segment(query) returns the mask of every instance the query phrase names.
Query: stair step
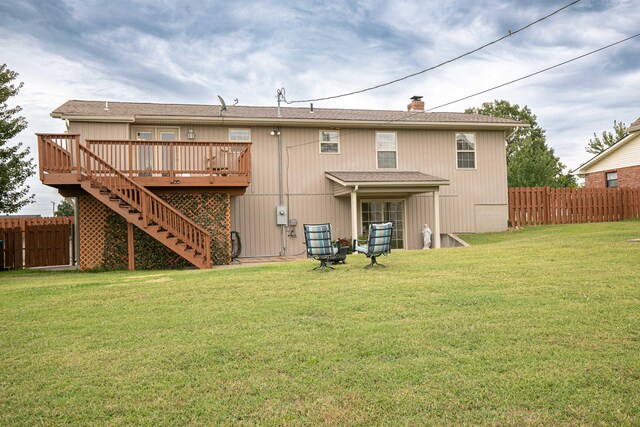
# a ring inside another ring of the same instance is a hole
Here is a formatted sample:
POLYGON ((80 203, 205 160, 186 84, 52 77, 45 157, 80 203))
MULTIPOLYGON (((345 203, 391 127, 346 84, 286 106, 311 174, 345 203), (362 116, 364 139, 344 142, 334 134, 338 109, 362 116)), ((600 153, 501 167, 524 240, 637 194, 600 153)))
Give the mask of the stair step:
POLYGON ((107 204, 111 209, 117 212, 129 222, 135 224, 152 237, 161 242, 167 247, 175 252, 199 268, 211 268, 211 262, 208 258, 209 255, 203 254, 201 250, 191 246, 183 241, 169 230, 154 222, 145 225, 142 213, 125 201, 128 197, 124 194, 118 195, 117 191, 111 191, 100 181, 101 177, 96 178, 88 177, 81 182, 81 187, 93 196, 107 204), (128 210, 124 211, 115 208, 116 206, 128 210))

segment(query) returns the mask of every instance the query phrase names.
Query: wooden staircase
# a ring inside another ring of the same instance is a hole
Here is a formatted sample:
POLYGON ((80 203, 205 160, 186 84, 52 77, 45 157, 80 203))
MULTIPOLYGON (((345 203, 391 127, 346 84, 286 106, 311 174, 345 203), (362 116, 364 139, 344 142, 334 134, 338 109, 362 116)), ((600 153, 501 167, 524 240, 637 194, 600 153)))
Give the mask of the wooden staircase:
POLYGON ((79 176, 81 188, 122 216, 128 222, 133 224, 200 269, 211 268, 210 234, 204 229, 157 196, 122 173, 84 146, 79 146, 81 169, 79 176))

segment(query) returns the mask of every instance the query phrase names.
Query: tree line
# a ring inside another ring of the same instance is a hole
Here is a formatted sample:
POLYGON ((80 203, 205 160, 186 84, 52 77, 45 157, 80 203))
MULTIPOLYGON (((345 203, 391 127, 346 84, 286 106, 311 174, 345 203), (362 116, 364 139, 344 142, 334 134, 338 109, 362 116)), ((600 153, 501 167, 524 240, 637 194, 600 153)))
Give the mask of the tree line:
MULTIPOLYGON (((539 126, 536 115, 526 106, 522 107, 504 100, 497 100, 484 103, 479 107, 466 108, 465 113, 474 113, 509 119, 527 123, 528 127, 514 127, 506 138, 507 170, 508 187, 535 187, 539 186, 560 187, 577 187, 576 177, 570 171, 564 172, 565 166, 555 154, 554 149, 548 146, 544 129, 539 126)), ((601 137, 594 133, 594 138, 589 140, 585 150, 591 154, 596 155, 618 142, 627 135, 625 123, 614 121, 613 132, 603 131, 601 137)))

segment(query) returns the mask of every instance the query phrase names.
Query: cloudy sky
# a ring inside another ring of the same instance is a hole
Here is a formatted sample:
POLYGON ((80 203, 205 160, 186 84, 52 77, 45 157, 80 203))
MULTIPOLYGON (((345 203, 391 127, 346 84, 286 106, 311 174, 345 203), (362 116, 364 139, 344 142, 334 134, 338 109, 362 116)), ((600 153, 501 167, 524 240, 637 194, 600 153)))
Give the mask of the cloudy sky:
MULTIPOLYGON (((357 90, 422 70, 481 46, 554 11, 572 0, 389 1, 385 0, 349 1, 312 0, 304 1, 232 1, 212 0, 190 1, 146 0, 0 0, 0 62, 19 73, 25 87, 13 101, 21 106, 30 126, 17 137, 36 153, 35 132, 64 131, 63 122, 49 118, 49 113, 68 99, 216 104, 218 94, 231 103, 236 97, 241 105, 275 105, 276 90, 284 86, 289 100, 323 97, 357 90)), ((562 62, 640 32, 640 7, 637 0, 583 0, 552 17, 479 52, 425 74, 377 90, 343 98, 315 103, 316 107, 360 108, 404 110, 411 95, 423 95, 428 109, 562 62)), ((547 133, 548 143, 570 169, 589 159, 584 147, 593 133, 611 129, 614 119, 629 124, 640 116, 640 36, 610 49, 518 83, 442 108, 437 111, 460 111, 498 98, 530 107, 547 133)), ((28 181, 38 200, 21 213, 51 214, 51 202, 61 200, 56 192, 33 179, 28 181)))

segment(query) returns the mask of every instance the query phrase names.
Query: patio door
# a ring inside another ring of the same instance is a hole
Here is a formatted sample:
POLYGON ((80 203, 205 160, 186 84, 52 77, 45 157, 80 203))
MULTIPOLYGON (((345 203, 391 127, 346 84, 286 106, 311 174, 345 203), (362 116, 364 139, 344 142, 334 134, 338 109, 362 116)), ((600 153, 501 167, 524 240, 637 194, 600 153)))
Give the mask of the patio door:
MULTIPOLYGON (((162 144, 152 143, 147 144, 142 143, 136 146, 136 159, 135 163, 139 172, 139 176, 147 176, 158 175, 168 176, 170 169, 170 146, 162 144)), ((131 129, 135 140, 140 141, 177 141, 179 133, 177 128, 136 127, 131 129)))
POLYGON ((377 200, 375 201, 361 201, 361 216, 362 220, 361 227, 361 234, 367 237, 368 233, 369 225, 373 223, 378 223, 393 222, 393 231, 391 245, 393 249, 404 249, 404 200, 377 200))

